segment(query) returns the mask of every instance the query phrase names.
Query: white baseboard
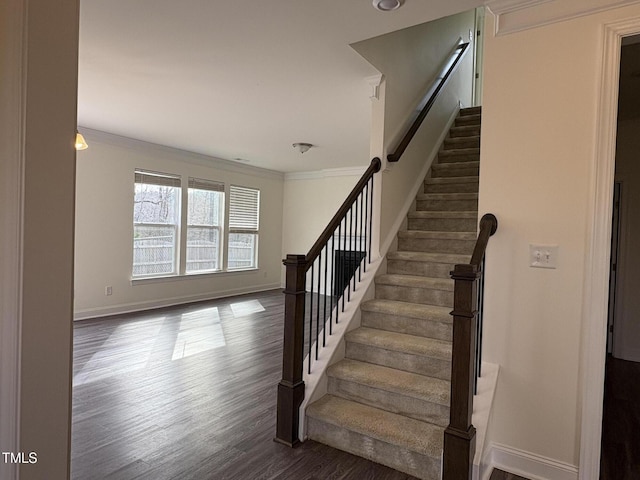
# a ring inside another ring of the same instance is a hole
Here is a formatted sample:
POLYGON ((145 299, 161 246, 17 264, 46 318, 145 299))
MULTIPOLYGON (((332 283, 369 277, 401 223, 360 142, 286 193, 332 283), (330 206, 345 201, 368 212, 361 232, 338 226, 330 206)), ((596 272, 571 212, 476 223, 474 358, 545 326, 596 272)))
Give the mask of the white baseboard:
POLYGON ((578 467, 573 465, 497 443, 492 443, 488 449, 486 457, 488 463, 491 467, 484 472, 483 480, 487 480, 493 468, 498 468, 501 470, 533 480, 578 480, 578 467))
POLYGON ((223 298, 250 293, 254 293, 283 288, 279 282, 255 287, 245 287, 206 293, 202 294, 165 298, 158 300, 154 300, 116 305, 112 306, 78 310, 74 311, 74 320, 82 320, 122 314, 178 305, 195 302, 211 300, 223 298))

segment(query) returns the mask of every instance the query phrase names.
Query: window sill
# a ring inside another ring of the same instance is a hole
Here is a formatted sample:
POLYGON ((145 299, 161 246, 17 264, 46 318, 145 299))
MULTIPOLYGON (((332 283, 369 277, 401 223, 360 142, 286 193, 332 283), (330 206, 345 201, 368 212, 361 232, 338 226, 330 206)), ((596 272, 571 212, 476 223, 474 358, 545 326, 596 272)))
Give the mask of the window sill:
POLYGON ((171 282, 187 280, 200 279, 229 276, 232 275, 254 273, 259 271, 259 268, 251 268, 247 269, 238 269, 222 271, 191 273, 183 275, 153 276, 155 277, 141 277, 131 278, 130 283, 132 286, 150 284, 171 282))

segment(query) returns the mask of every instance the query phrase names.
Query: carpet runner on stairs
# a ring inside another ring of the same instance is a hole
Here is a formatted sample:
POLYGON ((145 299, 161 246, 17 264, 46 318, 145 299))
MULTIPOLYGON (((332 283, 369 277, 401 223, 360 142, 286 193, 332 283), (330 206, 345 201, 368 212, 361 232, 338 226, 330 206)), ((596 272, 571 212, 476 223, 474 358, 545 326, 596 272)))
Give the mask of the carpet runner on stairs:
POLYGON ((408 230, 398 232, 398 251, 387 253, 387 273, 377 277, 375 299, 361 304, 361 327, 345 335, 346 358, 328 369, 328 394, 307 408, 308 438, 369 459, 422 479, 440 479, 443 433, 449 419, 452 322, 450 313, 453 303, 453 282, 448 275, 456 263, 468 263, 476 239, 481 107, 461 110, 424 182, 424 191, 416 197, 416 210, 408 214, 408 230))

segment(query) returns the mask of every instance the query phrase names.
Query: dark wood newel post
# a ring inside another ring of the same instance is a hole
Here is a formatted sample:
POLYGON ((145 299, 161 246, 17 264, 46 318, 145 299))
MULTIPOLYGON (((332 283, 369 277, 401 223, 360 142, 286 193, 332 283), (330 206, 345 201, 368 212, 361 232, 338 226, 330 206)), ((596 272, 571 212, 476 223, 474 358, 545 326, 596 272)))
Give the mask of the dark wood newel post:
POLYGON ((278 385, 277 406, 277 424, 276 441, 292 447, 300 443, 299 434, 299 408, 304 398, 305 386, 303 379, 303 353, 306 264, 305 255, 288 255, 283 262, 286 268, 284 334, 282 379, 278 385))
POLYGON ((443 480, 467 480, 471 479, 475 446, 475 428, 472 423, 474 384, 474 365, 476 336, 477 280, 480 273, 477 265, 456 265, 451 275, 455 282, 453 320, 453 341, 450 425, 445 429, 444 440, 443 480))

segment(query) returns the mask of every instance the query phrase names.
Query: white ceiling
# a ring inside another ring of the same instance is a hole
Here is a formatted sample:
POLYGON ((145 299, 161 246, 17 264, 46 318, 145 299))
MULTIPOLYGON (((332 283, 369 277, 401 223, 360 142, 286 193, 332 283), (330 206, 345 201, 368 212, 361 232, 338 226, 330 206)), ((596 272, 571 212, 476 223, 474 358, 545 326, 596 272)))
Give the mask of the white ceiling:
POLYGON ((230 160, 240 158, 257 167, 289 172, 367 165, 369 161, 370 88, 364 78, 379 73, 348 46, 353 43, 476 7, 482 0, 406 0, 400 10, 384 13, 374 10, 370 0, 81 0, 78 119, 79 126, 230 160), (293 142, 308 142, 318 146, 303 155, 291 148, 293 142))

